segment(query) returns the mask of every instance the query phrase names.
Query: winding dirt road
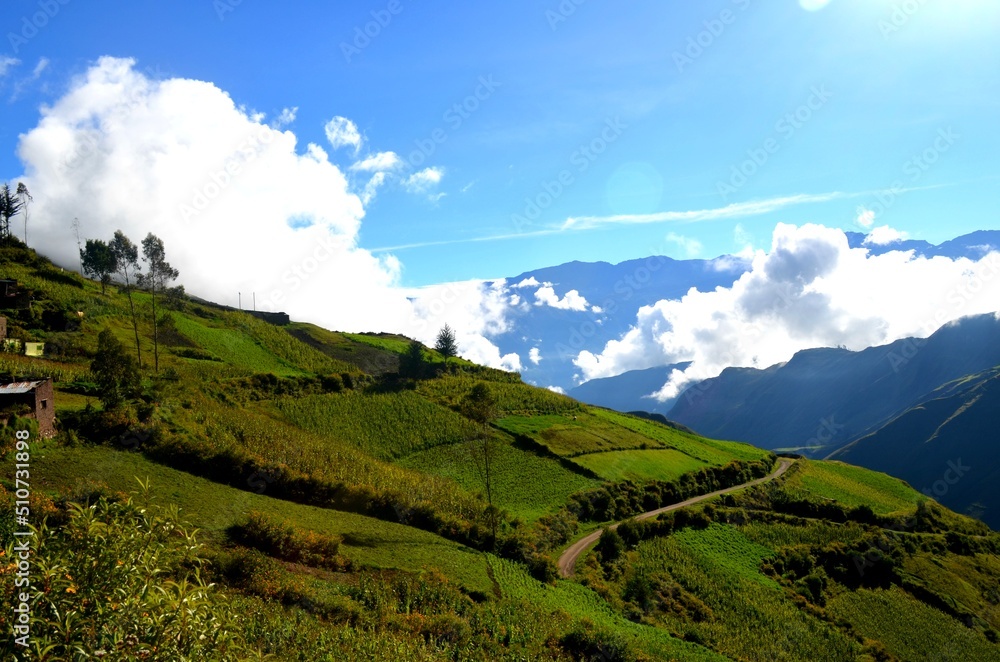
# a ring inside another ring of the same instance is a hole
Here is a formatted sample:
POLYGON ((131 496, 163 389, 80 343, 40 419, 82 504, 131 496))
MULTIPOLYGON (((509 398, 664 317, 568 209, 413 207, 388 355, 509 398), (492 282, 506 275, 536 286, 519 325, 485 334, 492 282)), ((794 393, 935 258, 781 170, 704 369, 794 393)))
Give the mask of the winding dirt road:
MULTIPOLYGON (((687 507, 711 498, 771 481, 786 472, 792 465, 794 460, 786 458, 780 458, 778 467, 769 475, 743 484, 699 496, 674 504, 638 515, 633 519, 643 520, 655 517, 663 513, 687 507)), ((573 575, 576 563, 580 555, 600 538, 603 529, 599 529, 582 538, 565 550, 558 560, 558 569, 561 577, 568 578, 573 575)), ((606 528, 613 530, 618 528, 620 522, 606 528)))

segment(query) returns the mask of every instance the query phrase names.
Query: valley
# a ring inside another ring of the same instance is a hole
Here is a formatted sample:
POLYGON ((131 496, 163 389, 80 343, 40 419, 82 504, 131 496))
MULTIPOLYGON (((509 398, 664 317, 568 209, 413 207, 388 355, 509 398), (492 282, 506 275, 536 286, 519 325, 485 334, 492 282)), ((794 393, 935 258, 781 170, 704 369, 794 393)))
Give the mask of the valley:
MULTIPOLYGON (((772 657, 777 660, 913 659, 914 641, 931 655, 952 651, 966 659, 998 660, 1000 537, 979 521, 957 514, 888 475, 832 461, 778 457, 768 449, 700 436, 688 428, 589 405, 524 383, 518 375, 447 357, 400 336, 339 333, 299 323, 279 327, 244 313, 181 297, 162 304, 157 329, 159 372, 147 363, 154 352, 150 293, 136 290, 139 342, 145 362, 138 388, 120 404, 107 403, 90 361, 116 343, 126 355, 136 339, 124 293, 67 273, 25 248, 0 248, 4 276, 32 295, 32 310, 8 311, 8 329, 52 347, 44 358, 0 353, 0 373, 54 377, 58 434, 49 440, 32 436, 32 523, 47 545, 35 557, 32 637, 53 647, 38 659, 63 659, 68 644, 54 636, 63 613, 99 627, 72 629, 72 645, 85 650, 150 650, 171 628, 171 601, 122 595, 121 607, 102 606, 113 584, 77 578, 89 567, 135 567, 160 562, 161 573, 120 575, 119 584, 173 596, 175 580, 196 590, 188 599, 198 608, 185 633, 212 632, 206 639, 182 637, 169 645, 211 659, 396 660, 400 659, 715 660, 772 657), (69 311, 82 313, 82 325, 66 329, 52 323, 69 311), (917 613, 918 618, 873 618, 873 604, 884 614, 917 613), (146 635, 115 645, 138 626, 146 635)), ((954 385, 940 395, 970 406, 991 388, 991 373, 954 385)), ((12 430, 35 425, 16 411, 4 429, 5 457, 12 458, 12 430)), ((5 512, 12 512, 15 486, 4 477, 5 512)), ((5 600, 14 592, 13 574, 3 572, 5 600)), ((16 524, 4 516, 5 541, 16 524)))

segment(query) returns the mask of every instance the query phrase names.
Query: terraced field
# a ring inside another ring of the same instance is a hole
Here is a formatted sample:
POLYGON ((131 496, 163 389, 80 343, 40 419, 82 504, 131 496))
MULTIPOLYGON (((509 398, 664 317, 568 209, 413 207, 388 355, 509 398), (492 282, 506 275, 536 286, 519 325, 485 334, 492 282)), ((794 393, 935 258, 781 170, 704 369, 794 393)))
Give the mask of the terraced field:
POLYGON ((573 457, 574 462, 593 471, 606 480, 613 481, 630 480, 640 482, 657 480, 662 481, 671 481, 686 473, 707 466, 707 464, 673 449, 664 448, 655 450, 636 450, 595 453, 573 457))
POLYGON ((876 513, 883 514, 912 511, 918 502, 925 497, 902 481, 887 475, 838 462, 805 460, 801 462, 799 470, 788 478, 788 488, 790 492, 805 495, 811 494, 836 501, 848 507, 853 507, 868 504, 876 513))

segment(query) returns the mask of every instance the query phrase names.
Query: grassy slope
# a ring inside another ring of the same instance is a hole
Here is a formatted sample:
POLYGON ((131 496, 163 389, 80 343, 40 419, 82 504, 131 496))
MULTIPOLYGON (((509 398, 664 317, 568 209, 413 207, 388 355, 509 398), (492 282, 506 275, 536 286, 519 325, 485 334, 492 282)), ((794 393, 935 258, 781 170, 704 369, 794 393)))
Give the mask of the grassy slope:
POLYGON ((654 480, 669 481, 677 478, 685 473, 699 469, 708 465, 696 459, 675 450, 665 449, 647 450, 615 451, 583 455, 575 458, 575 462, 593 471, 606 480, 614 481, 631 480, 639 482, 654 480))
MULTIPOLYGON (((179 505, 217 543, 225 528, 250 508, 318 532, 345 535, 344 553, 360 565, 414 571, 433 566, 466 588, 489 594, 497 585, 506 599, 525 601, 618 631, 654 659, 722 659, 718 655, 670 636, 667 632, 703 640, 725 654, 751 659, 852 659, 859 651, 857 643, 799 609, 759 569, 761 561, 784 545, 850 542, 864 533, 858 525, 754 523, 738 528, 718 525, 640 544, 638 568, 668 572, 713 609, 714 617, 702 623, 666 619, 661 630, 629 621, 593 591, 576 583, 559 582, 553 589, 532 580, 522 566, 470 551, 455 543, 417 529, 357 515, 299 505, 223 486, 149 461, 138 455, 100 447, 64 448, 45 443, 33 458, 33 474, 44 489, 75 489, 101 480, 117 490, 132 490, 134 475, 148 477, 162 499, 179 505)), ((193 361, 161 351, 161 367, 173 367, 182 378, 164 397, 156 416, 176 434, 221 449, 237 447, 263 458, 355 484, 389 486, 434 502, 453 500, 456 511, 483 504, 473 494, 483 489, 473 466, 465 460, 469 443, 455 440, 461 425, 450 410, 480 377, 466 374, 421 382, 416 393, 387 395, 383 402, 366 395, 308 396, 298 410, 293 401, 266 403, 233 400, 229 379, 263 370, 289 376, 355 372, 364 366, 387 366, 407 346, 403 338, 339 334, 301 325, 284 331, 241 314, 189 305, 188 312, 174 313, 178 327, 198 348, 224 361, 193 361), (410 410, 414 426, 429 411, 427 427, 445 431, 400 434, 363 419, 369 415, 391 416, 410 410), (351 404, 334 415, 323 410, 330 404, 351 404), (398 458, 394 465, 376 458, 398 458)), ((649 476, 667 480, 685 467, 763 457, 767 453, 746 445, 708 440, 648 421, 582 405, 562 396, 491 376, 509 432, 525 434, 564 454, 589 453, 578 457, 608 475, 641 465, 649 476), (653 457, 672 458, 657 466, 653 457), (541 433, 557 428, 549 440, 541 433)), ((556 509, 574 491, 600 484, 569 471, 555 461, 504 443, 501 448, 497 486, 499 504, 528 520, 556 509)), ((789 476, 786 487, 797 495, 838 500, 848 506, 867 504, 880 513, 911 512, 920 495, 895 478, 836 463, 804 462, 802 470, 789 476)), ((879 638, 899 657, 910 657, 909 642, 928 629, 947 640, 963 636, 957 620, 918 602, 918 627, 906 623, 907 597, 865 591, 838 596, 830 606, 868 636, 879 638), (886 610, 874 618, 872 608, 886 610)), ((123 297, 80 279, 56 277, 37 268, 5 265, 5 274, 45 291, 64 306, 85 311, 83 346, 93 350, 97 331, 108 325, 128 347, 134 341, 123 297)), ((1000 576, 995 556, 947 556, 911 560, 906 572, 936 586, 998 627, 996 609, 981 589, 1000 576)), ((0 356, 0 364, 29 372, 47 371, 64 380, 86 377, 86 365, 0 356)), ((997 651, 972 634, 955 649, 962 659, 989 659, 997 651)), ((82 396, 59 397, 61 412, 87 403, 82 396)), ((142 324, 144 358, 152 356, 151 326, 142 324)), ((141 309, 148 299, 136 296, 141 309)))
MULTIPOLYGON (((495 441, 494 498, 498 506, 528 521, 532 521, 543 515, 555 510, 574 492, 598 486, 601 482, 567 470, 556 461, 514 447, 507 440, 495 441)), ((443 446, 412 455, 399 462, 401 466, 454 480, 462 487, 473 492, 483 492, 484 483, 473 461, 473 453, 481 447, 476 441, 467 443, 443 446)))
POLYGON ((919 501, 925 497, 902 481, 884 474, 838 462, 803 460, 801 469, 789 479, 788 486, 792 492, 808 493, 824 498, 832 499, 849 507, 868 504, 876 513, 885 514, 902 511, 911 512, 919 501))
POLYGON ((634 623, 625 619, 597 595, 574 582, 561 581, 554 587, 546 586, 532 580, 522 567, 491 555, 489 561, 504 597, 527 601, 551 611, 562 610, 575 617, 587 619, 597 625, 620 631, 641 650, 659 660, 721 661, 727 659, 712 652, 671 637, 663 630, 634 623))
POLYGON ((151 481, 153 495, 161 502, 174 503, 214 541, 223 542, 225 529, 251 511, 258 511, 320 533, 344 535, 343 553, 356 562, 366 566, 416 571, 426 567, 436 568, 468 587, 483 592, 491 591, 491 584, 486 573, 485 556, 451 541, 418 529, 359 515, 292 503, 267 496, 266 487, 263 494, 239 490, 149 461, 139 454, 98 447, 66 448, 43 442, 32 455, 32 472, 41 478, 36 485, 49 491, 77 491, 102 482, 115 491, 131 493, 138 487, 135 478, 151 481))

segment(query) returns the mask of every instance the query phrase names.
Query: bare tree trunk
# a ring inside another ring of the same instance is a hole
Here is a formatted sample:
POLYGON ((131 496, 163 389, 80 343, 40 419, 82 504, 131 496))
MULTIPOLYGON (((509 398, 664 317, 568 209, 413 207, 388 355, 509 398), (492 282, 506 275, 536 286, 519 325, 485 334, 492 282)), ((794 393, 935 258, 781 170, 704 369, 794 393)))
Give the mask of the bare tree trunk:
POLYGON ((137 354, 138 365, 141 370, 143 366, 141 356, 140 340, 139 338, 137 320, 131 290, 131 285, 129 280, 127 266, 124 270, 126 289, 126 293, 129 301, 135 339, 137 354))

